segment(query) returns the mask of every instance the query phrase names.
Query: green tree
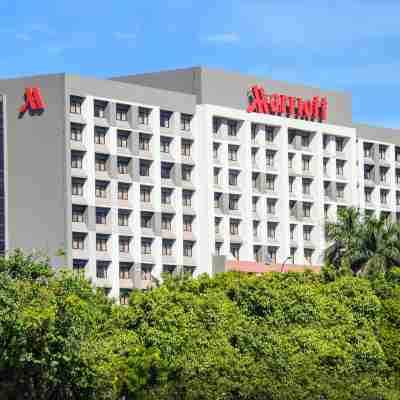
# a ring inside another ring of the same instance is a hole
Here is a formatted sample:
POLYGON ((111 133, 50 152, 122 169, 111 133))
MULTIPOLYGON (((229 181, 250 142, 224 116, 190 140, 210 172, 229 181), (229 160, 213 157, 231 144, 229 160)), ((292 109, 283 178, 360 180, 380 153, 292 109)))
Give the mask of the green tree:
POLYGON ((375 275, 381 273, 385 273, 393 267, 400 266, 400 232, 399 225, 391 222, 382 216, 379 218, 373 217, 363 218, 358 210, 354 208, 340 210, 337 222, 327 224, 326 231, 328 240, 332 242, 325 252, 325 261, 328 266, 333 266, 337 271, 345 265, 350 267, 354 274, 375 275))

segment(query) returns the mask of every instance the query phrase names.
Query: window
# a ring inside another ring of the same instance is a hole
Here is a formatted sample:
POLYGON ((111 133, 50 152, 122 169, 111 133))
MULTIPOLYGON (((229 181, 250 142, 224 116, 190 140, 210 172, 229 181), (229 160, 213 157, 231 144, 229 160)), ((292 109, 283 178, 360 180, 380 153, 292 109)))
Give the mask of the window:
POLYGON ((336 137, 336 152, 343 152, 344 150, 344 138, 340 137, 336 137))
POLYGON ((219 178, 220 168, 214 168, 213 172, 214 174, 213 173, 214 179, 214 184, 217 185, 219 184, 219 178))
POLYGON ((87 262, 86 260, 82 260, 74 259, 73 262, 73 275, 77 277, 83 277, 85 274, 85 267, 87 262))
POLYGON ((70 139, 73 141, 82 142, 82 139, 83 125, 72 123, 70 127, 70 139))
POLYGON ((290 217, 292 217, 296 218, 297 216, 297 202, 295 201, 289 201, 289 205, 290 217))
POLYGON ((128 174, 129 172, 129 159, 119 158, 118 157, 117 165, 119 174, 124 175, 128 174))
POLYGON ((221 146, 217 143, 213 143, 213 157, 214 159, 218 159, 219 146, 221 146))
POLYGON ((182 165, 182 180, 185 181, 189 182, 191 179, 191 177, 192 167, 188 166, 182 165))
POLYGON ((238 179, 239 173, 238 171, 234 171, 230 170, 229 173, 229 185, 232 186, 237 186, 238 184, 238 179))
POLYGON ((288 129, 288 142, 289 146, 293 146, 295 145, 296 137, 296 131, 291 129, 288 129))
POLYGON ((344 199, 345 187, 345 186, 341 184, 337 184, 336 186, 337 196, 338 199, 344 199))
POLYGON ((396 162, 400 162, 400 148, 398 147, 396 147, 395 150, 395 160, 396 162))
POLYGON ((275 152, 271 151, 272 150, 267 150, 266 153, 266 166, 268 167, 272 167, 274 166, 274 162, 275 152))
POLYGON ((144 203, 147 203, 151 201, 151 188, 146 186, 141 186, 140 189, 140 201, 144 203))
POLYGON ((84 222, 85 208, 85 207, 74 205, 72 207, 72 222, 78 223, 82 223, 84 222))
POLYGON ((84 98, 77 96, 70 96, 70 113, 77 114, 81 114, 82 112, 82 105, 84 98))
POLYGON ((228 136, 237 136, 238 130, 238 125, 237 121, 232 120, 228 120, 228 136))
POLYGON ((253 221, 253 237, 257 238, 258 236, 259 225, 260 225, 259 221, 253 221))
POLYGON ((82 169, 83 157, 83 153, 77 152, 72 152, 71 155, 71 168, 73 168, 82 169))
POLYGON ((257 160, 258 148, 253 148, 252 147, 251 152, 252 163, 255 164, 257 163, 257 160))
POLYGON ((142 238, 141 241, 141 254, 146 255, 151 255, 152 251, 152 240, 150 239, 142 238))
POLYGON ((308 179, 303 179, 302 182, 302 189, 303 195, 310 195, 311 193, 311 185, 312 181, 308 179))
POLYGON ((107 251, 107 237, 97 235, 96 240, 96 251, 102 252, 107 251))
POLYGON ((192 232, 192 225, 193 217, 189 216, 183 216, 183 231, 186 232, 192 232))
POLYGON ((140 125, 148 126, 149 124, 149 119, 151 111, 151 110, 147 108, 139 107, 139 121, 138 121, 140 125))
POLYGON ((181 155, 186 157, 190 157, 191 155, 191 151, 192 143, 191 141, 183 140, 182 139, 181 148, 181 155))
POLYGON ((304 249, 304 259, 306 263, 312 264, 312 260, 313 250, 311 249, 304 249))
POLYGON ((339 176, 343 177, 344 175, 344 161, 340 160, 337 160, 336 163, 336 175, 339 176))
POLYGON ((151 281, 152 279, 152 270, 153 266, 151 265, 142 264, 141 269, 141 278, 142 280, 151 281))
POLYGON ((96 180, 95 187, 95 194, 96 198, 101 198, 105 199, 107 196, 107 182, 97 181, 96 180))
POLYGON ((252 197, 252 209, 255 214, 257 212, 258 198, 259 197, 252 197))
POLYGON ((312 226, 311 228, 311 226, 304 226, 303 229, 303 240, 308 241, 312 240, 311 239, 312 226))
POLYGON ((191 127, 191 125, 192 115, 186 114, 181 114, 181 130, 184 131, 190 131, 191 127))
POLYGON ((231 219, 230 222, 230 234, 233 235, 239 235, 239 222, 240 221, 231 219))
POLYGON ((96 266, 96 278, 101 279, 107 279, 108 275, 108 271, 109 263, 107 262, 97 261, 96 266))
POLYGON ((101 145, 105 145, 105 141, 107 129, 102 127, 97 127, 96 125, 95 130, 95 144, 101 145))
POLYGON ((238 159, 238 151, 239 147, 237 146, 229 145, 228 148, 228 157, 229 161, 237 161, 238 159))
POLYGON ((324 181, 324 195, 325 197, 329 197, 331 194, 331 183, 327 181, 324 181))
POLYGON ((296 225, 294 224, 290 224, 290 240, 294 241, 295 239, 296 241, 296 225))
POLYGON ((237 195, 229 195, 229 209, 232 210, 238 210, 239 208, 239 198, 241 198, 237 195))
POLYGON ((105 118, 105 113, 107 105, 107 102, 98 100, 94 100, 94 117, 101 118, 105 118))
POLYGON ((118 200, 128 200, 129 196, 129 185, 119 183, 118 186, 118 200))
POLYGON ((141 228, 148 229, 152 229, 153 215, 153 213, 146 212, 142 212, 141 215, 141 228))
POLYGON ((400 184, 400 170, 397 170, 396 168, 396 184, 400 184))
POLYGON ((277 260, 277 248, 275 247, 268 247, 267 251, 268 257, 271 261, 271 263, 276 264, 277 260))
POLYGON ((191 207, 192 205, 192 199, 193 193, 192 191, 184 190, 182 192, 182 199, 183 207, 191 207))
POLYGON ((276 206, 277 200, 275 199, 267 199, 267 214, 271 215, 275 215, 276 213, 276 206))
POLYGON ((126 290, 120 290, 120 305, 129 305, 129 301, 130 291, 126 290))
POLYGON ((142 152, 143 151, 149 152, 150 150, 150 137, 151 136, 140 133, 139 136, 139 148, 142 152))
POLYGON ((329 146, 330 139, 329 135, 323 135, 323 149, 326 150, 327 150, 328 144, 329 146))
POLYGON ((251 125, 251 140, 254 145, 256 142, 258 128, 257 124, 253 123, 251 125))
POLYGON ((107 209, 97 208, 96 211, 96 224, 107 224, 107 217, 108 211, 107 209))
POLYGON ((267 173, 266 178, 266 189, 272 191, 276 190, 275 189, 275 181, 276 177, 273 175, 268 175, 267 173))
POLYGON ((304 217, 308 217, 308 219, 311 215, 311 203, 303 203, 303 215, 304 217))
POLYGON ((230 247, 230 251, 232 255, 235 259, 239 260, 240 254, 240 247, 239 245, 235 245, 231 244, 230 247))
POLYGON ((119 252, 122 253, 129 253, 130 242, 130 238, 126 237, 119 237, 119 252))
POLYGON ((364 157, 367 158, 373 158, 373 149, 372 151, 373 145, 370 143, 365 143, 363 144, 364 152, 364 157))
POLYGON ((218 134, 219 129, 222 122, 220 118, 216 117, 213 117, 213 132, 214 134, 218 134))
POLYGON ((117 133, 117 146, 120 148, 128 148, 129 142, 129 138, 130 134, 129 132, 121 131, 119 130, 117 133))
POLYGON ((221 248, 222 244, 217 242, 215 244, 215 255, 220 256, 221 254, 221 248))
POLYGON ((107 158, 103 156, 99 155, 96 154, 95 159, 95 170, 101 172, 106 171, 106 164, 107 158))
POLYGON ((400 204, 400 192, 396 192, 396 205, 399 206, 400 204))
POLYGON ((167 205, 171 204, 172 194, 173 193, 172 189, 168 189, 164 188, 161 191, 161 200, 162 204, 167 205))
POLYGON ((166 128, 170 128, 170 124, 172 113, 173 112, 162 110, 160 112, 160 127, 166 128))
POLYGON ((83 191, 84 181, 80 180, 75 180, 74 178, 71 182, 71 189, 72 195, 77 196, 83 196, 83 191))
POLYGON ((192 257, 193 253, 193 249, 194 243, 189 241, 184 241, 183 244, 183 256, 186 257, 192 257))
POLYGON ((121 121, 127 121, 128 119, 128 114, 130 107, 129 105, 117 104, 116 107, 116 120, 121 121))
POLYGON ((163 239, 162 242, 162 255, 165 256, 172 256, 173 242, 174 241, 170 240, 163 239))
POLYGON ((258 189, 258 186, 257 186, 259 179, 259 175, 260 177, 259 173, 254 173, 253 171, 252 176, 252 188, 254 189, 258 189))
POLYGON ((372 190, 367 188, 365 188, 364 191, 365 198, 365 202, 371 202, 372 200, 372 190))
POLYGON ((215 230, 215 234, 220 234, 221 224, 221 220, 223 219, 219 218, 215 218, 214 226, 215 230))
POLYGON ((303 172, 309 172, 310 170, 310 157, 302 157, 302 168, 303 172))
POLYGON ((388 169, 386 168, 382 168, 381 166, 380 171, 380 183, 386 184, 387 182, 387 175, 388 169))
POLYGON ((386 154, 387 146, 381 145, 379 145, 379 156, 380 160, 385 160, 386 158, 386 154))
POLYGON ((129 279, 130 275, 129 277, 130 272, 131 264, 121 263, 119 265, 119 278, 122 279, 129 279))
POLYGON ((294 168, 294 155, 293 153, 289 153, 288 158, 288 168, 290 169, 294 168))
POLYGON ((149 161, 141 160, 140 159, 139 166, 139 170, 140 176, 145 177, 151 176, 150 175, 150 167, 151 163, 149 161))
POLYGON ((293 193, 294 191, 295 177, 289 177, 289 193, 293 193))
POLYGON ((381 190, 380 195, 381 204, 382 204, 386 205, 388 202, 388 191, 384 190, 381 190))
POLYGON ((162 162, 161 165, 161 178, 164 179, 171 179, 172 165, 173 164, 167 163, 162 162))
POLYGON ((121 226, 128 226, 129 220, 129 214, 128 212, 119 210, 118 213, 118 225, 121 226))
POLYGON ((83 250, 85 247, 85 237, 83 234, 77 233, 73 233, 72 236, 72 248, 78 250, 83 250))
POLYGON ((328 174, 328 164, 329 160, 328 158, 324 158, 323 161, 323 172, 324 174, 328 174))
POLYGON ((295 260, 296 252, 297 249, 293 247, 291 248, 290 249, 290 260, 292 264, 295 264, 295 260))
POLYGON ((374 178, 374 169, 373 167, 368 165, 364 165, 364 179, 369 180, 373 180, 374 178))
POLYGON ((324 205, 324 218, 327 219, 328 219, 329 215, 329 210, 330 206, 328 205, 324 205))
POLYGON ((265 126, 265 137, 266 143, 273 143, 275 134, 275 128, 271 126, 265 126))
POLYGON ((301 146, 304 147, 309 147, 310 143, 310 136, 307 134, 302 134, 301 137, 301 146))
POLYGON ((160 151, 163 153, 170 153, 170 147, 171 139, 165 137, 161 137, 160 142, 160 151))
POLYGON ((274 223, 268 222, 267 225, 267 236, 268 240, 275 240, 276 238, 276 231, 277 225, 274 223))
POLYGON ((173 230, 172 229, 172 222, 173 216, 170 214, 163 214, 162 217, 162 230, 169 231, 173 230))
POLYGON ((222 196, 222 193, 214 193, 214 208, 220 208, 222 196))

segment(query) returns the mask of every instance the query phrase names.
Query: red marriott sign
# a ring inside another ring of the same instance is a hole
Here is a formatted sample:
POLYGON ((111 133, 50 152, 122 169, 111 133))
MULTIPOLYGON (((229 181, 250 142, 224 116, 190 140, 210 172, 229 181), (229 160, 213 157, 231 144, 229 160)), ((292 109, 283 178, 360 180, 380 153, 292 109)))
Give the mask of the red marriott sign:
POLYGON ((46 107, 45 103, 44 102, 39 88, 37 87, 31 87, 25 89, 25 93, 24 98, 25 101, 23 105, 19 108, 19 113, 21 117, 28 110, 33 113, 38 112, 42 112, 46 107))
POLYGON ((250 113, 255 112, 260 113, 277 115, 300 119, 303 119, 312 121, 323 122, 327 120, 328 103, 327 98, 315 96, 310 100, 305 100, 300 97, 289 96, 281 94, 266 94, 263 88, 258 86, 252 86, 248 93, 249 103, 247 110, 250 113))

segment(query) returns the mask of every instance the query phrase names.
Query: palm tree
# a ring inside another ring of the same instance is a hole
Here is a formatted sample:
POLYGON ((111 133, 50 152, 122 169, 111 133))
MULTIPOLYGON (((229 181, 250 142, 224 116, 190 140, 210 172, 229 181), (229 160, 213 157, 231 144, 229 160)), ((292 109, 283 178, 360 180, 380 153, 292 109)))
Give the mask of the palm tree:
POLYGON ((324 254, 325 262, 339 268, 343 259, 350 257, 353 249, 357 247, 357 242, 362 229, 361 224, 361 218, 359 210, 354 208, 346 208, 338 210, 338 217, 336 222, 326 224, 326 239, 331 242, 330 246, 326 249, 324 254))
POLYGON ((327 239, 333 242, 326 250, 325 255, 325 261, 339 269, 342 260, 346 260, 349 264, 354 274, 372 275, 381 272, 385 273, 393 267, 400 266, 400 226, 391 222, 386 218, 382 216, 380 218, 372 217, 363 218, 358 210, 354 208, 340 210, 337 222, 328 224, 326 228, 327 239))

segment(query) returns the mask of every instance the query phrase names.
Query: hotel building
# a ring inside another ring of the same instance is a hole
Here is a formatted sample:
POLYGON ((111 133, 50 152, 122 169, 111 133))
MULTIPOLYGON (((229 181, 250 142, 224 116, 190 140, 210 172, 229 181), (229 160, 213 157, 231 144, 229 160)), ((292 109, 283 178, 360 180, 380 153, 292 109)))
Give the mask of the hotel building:
POLYGON ((382 213, 395 220, 400 219, 400 130, 355 124, 352 120, 351 95, 200 67, 186 69, 104 79, 96 79, 66 74, 28 77, 0 81, 0 249, 3 253, 16 248, 44 250, 56 266, 68 266, 92 279, 96 286, 104 287, 111 296, 126 301, 130 289, 148 288, 163 272, 201 274, 211 274, 231 268, 261 272, 265 266, 320 266, 326 245, 324 230, 325 220, 335 220, 339 207, 358 206, 367 213, 382 213), (252 109, 248 106, 257 102, 249 89, 256 85, 271 94, 263 105, 252 109), (328 104, 324 111, 316 106, 324 101, 328 104))

